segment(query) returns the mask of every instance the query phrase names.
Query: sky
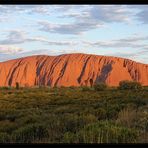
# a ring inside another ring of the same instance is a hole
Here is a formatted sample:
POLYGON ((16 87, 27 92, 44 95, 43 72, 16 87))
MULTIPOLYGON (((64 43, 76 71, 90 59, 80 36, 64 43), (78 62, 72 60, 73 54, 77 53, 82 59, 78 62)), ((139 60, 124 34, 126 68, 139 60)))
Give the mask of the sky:
POLYGON ((111 56, 126 58, 142 63, 148 64, 148 5, 0 5, 0 62, 16 58, 24 57, 34 55, 56 55, 72 53, 83 53, 100 55, 111 56))

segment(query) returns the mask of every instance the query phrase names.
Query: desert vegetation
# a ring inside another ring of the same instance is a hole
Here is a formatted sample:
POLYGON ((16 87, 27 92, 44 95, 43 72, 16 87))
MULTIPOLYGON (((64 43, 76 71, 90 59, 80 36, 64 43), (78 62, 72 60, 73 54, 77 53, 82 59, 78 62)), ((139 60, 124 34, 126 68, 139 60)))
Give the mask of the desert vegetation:
POLYGON ((104 84, 99 84, 90 87, 86 86, 80 87, 57 87, 53 88, 47 87, 21 88, 18 83, 15 88, 9 87, 0 87, 0 143, 148 143, 148 87, 144 87, 140 86, 135 89, 131 86, 129 89, 121 87, 122 82, 118 88, 109 87, 104 84))
POLYGON ((119 84, 119 89, 132 89, 136 90, 137 88, 137 90, 142 89, 142 87, 140 83, 135 81, 130 81, 124 80, 126 81, 121 81, 119 84))

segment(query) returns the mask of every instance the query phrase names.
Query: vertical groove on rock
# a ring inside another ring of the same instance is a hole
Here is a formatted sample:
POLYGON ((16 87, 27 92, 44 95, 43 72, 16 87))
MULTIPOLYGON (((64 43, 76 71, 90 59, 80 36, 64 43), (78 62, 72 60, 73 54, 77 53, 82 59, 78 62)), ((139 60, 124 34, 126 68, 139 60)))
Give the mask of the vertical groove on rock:
POLYGON ((87 58, 84 64, 80 75, 78 79, 78 83, 80 84, 81 83, 81 79, 84 74, 86 67, 88 62, 91 57, 91 56, 87 58))
POLYGON ((14 78, 14 76, 13 78, 15 71, 16 73, 16 70, 20 65, 22 61, 21 59, 13 69, 12 72, 8 74, 9 76, 8 85, 11 86, 12 82, 14 78))

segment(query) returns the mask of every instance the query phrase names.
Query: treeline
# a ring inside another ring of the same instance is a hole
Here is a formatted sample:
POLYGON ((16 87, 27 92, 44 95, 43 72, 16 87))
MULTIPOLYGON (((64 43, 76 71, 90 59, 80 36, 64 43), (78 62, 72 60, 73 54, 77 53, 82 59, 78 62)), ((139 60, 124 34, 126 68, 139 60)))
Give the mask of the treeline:
MULTIPOLYGON (((99 91, 104 90, 110 87, 105 83, 103 82, 98 82, 94 83, 92 78, 91 80, 90 78, 90 85, 88 85, 88 81, 85 80, 85 82, 84 80, 85 84, 79 87, 82 87, 85 91, 85 89, 87 90, 89 88, 94 88, 94 89, 99 91)), ((119 82, 119 86, 117 87, 116 88, 124 90, 125 89, 136 89, 134 90, 138 89, 142 89, 142 86, 140 82, 125 80, 119 82)), ((7 87, 1 87, 4 89, 16 88, 18 91, 21 87, 19 83, 20 82, 16 82, 15 87, 7 86, 9 87, 5 86, 7 87)), ((51 86, 47 86, 41 85, 42 86, 38 85, 40 86, 34 86, 37 87, 42 88, 46 87, 50 87, 51 86)), ((26 85, 25 88, 29 87, 30 86, 26 85)), ((54 88, 57 88, 57 86, 54 86, 54 88)), ((64 87, 66 86, 62 86, 60 87, 64 87)), ((73 87, 75 86, 71 86, 71 88, 73 87)))

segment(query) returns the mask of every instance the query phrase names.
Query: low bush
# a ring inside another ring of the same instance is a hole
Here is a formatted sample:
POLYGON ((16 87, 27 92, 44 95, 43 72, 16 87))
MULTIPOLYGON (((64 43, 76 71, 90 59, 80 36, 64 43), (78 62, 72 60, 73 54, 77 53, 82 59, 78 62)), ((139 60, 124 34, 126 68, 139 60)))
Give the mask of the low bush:
POLYGON ((82 87, 82 91, 90 91, 92 89, 90 87, 84 86, 82 87))
POLYGON ((94 89, 97 91, 102 91, 107 89, 107 85, 104 83, 99 83, 94 85, 94 89))
POLYGON ((77 143, 78 141, 77 142, 74 140, 77 140, 75 134, 71 132, 66 132, 63 137, 63 142, 66 143, 77 143))
POLYGON ((11 90, 11 87, 6 86, 4 87, 0 87, 2 90, 11 90))
POLYGON ((116 122, 124 126, 131 127, 133 127, 134 124, 136 119, 137 113, 136 115, 136 110, 131 108, 132 107, 128 108, 130 107, 126 108, 125 108, 118 113, 118 117, 116 122))
POLYGON ((0 132, 0 143, 10 143, 11 139, 9 135, 8 134, 4 132, 0 132))
POLYGON ((141 84, 138 82, 133 81, 129 81, 125 80, 126 81, 120 81, 119 85, 119 89, 124 90, 128 89, 132 89, 137 90, 142 88, 141 84))
POLYGON ((3 90, 0 87, 0 143, 72 143, 142 143, 147 143, 148 131, 148 115, 147 111, 148 107, 148 92, 146 88, 137 91, 133 90, 123 90, 111 88, 110 87, 105 90, 101 91, 95 91, 93 87, 88 87, 86 92, 82 91, 82 86, 74 88, 52 88, 50 89, 46 87, 44 88, 21 88, 18 90, 15 88, 11 87, 11 90, 3 90), (10 91, 13 94, 9 94, 10 91))
POLYGON ((75 136, 71 134, 66 134, 65 137, 67 142, 76 141, 79 143, 134 143, 138 137, 139 133, 134 129, 128 128, 123 126, 115 125, 114 123, 107 121, 99 121, 99 122, 92 124, 88 125, 81 130, 76 133, 75 136), (75 139, 72 139, 73 138, 75 139))
POLYGON ((15 133, 12 134, 13 140, 13 141, 21 143, 30 143, 35 141, 39 141, 45 138, 48 138, 48 131, 45 126, 44 126, 41 124, 29 124, 25 126, 20 128, 13 132, 15 133))

